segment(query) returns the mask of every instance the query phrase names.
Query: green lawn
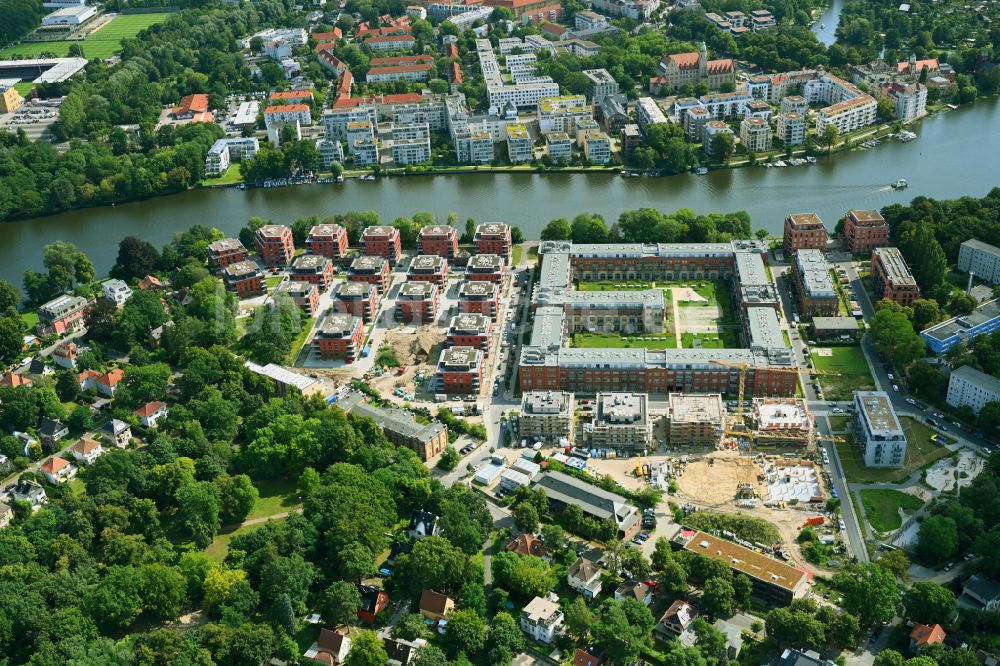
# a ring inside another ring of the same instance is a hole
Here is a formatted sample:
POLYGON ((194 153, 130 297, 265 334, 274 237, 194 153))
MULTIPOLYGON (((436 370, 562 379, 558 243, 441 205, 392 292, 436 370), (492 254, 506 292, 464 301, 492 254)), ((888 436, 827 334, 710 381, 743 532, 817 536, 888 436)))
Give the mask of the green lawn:
POLYGON ((39 319, 38 317, 37 310, 30 310, 30 311, 22 313, 21 317, 27 327, 29 331, 33 331, 38 323, 39 319))
POLYGON ((293 481, 281 479, 274 479, 270 480, 262 480, 254 482, 254 486, 258 489, 259 497, 248 516, 248 520, 270 516, 289 511, 302 505, 298 495, 293 481))
POLYGON ((657 349, 676 348, 676 340, 674 335, 628 337, 615 334, 603 334, 577 333, 572 336, 571 346, 583 348, 638 348, 657 349), (643 338, 650 337, 649 341, 643 338))
POLYGON ((53 53, 57 56, 63 57, 68 55, 70 45, 78 43, 82 46, 84 57, 91 59, 107 59, 119 51, 121 42, 125 38, 132 37, 148 27, 164 20, 169 16, 169 12, 116 16, 113 20, 82 41, 72 41, 68 40, 44 42, 28 42, 19 44, 0 51, 0 58, 7 58, 13 56, 36 56, 46 53, 53 53))
POLYGON ((226 172, 217 177, 204 179, 201 184, 206 187, 228 185, 236 184, 243 181, 241 170, 238 164, 234 164, 229 167, 226 172))
POLYGON ((221 562, 227 557, 230 540, 241 534, 246 534, 262 527, 266 523, 261 523, 250 526, 225 531, 225 527, 205 550, 206 555, 214 561, 221 562))
POLYGON ((949 455, 948 449, 931 441, 930 437, 933 433, 929 428, 909 417, 901 417, 900 422, 906 436, 908 444, 904 466, 896 469, 880 468, 867 468, 851 434, 842 436, 845 441, 836 443, 838 453, 847 480, 851 483, 874 483, 881 482, 896 483, 908 478, 914 471, 924 468, 936 461, 949 455))
POLYGON ((831 356, 820 356, 817 352, 818 348, 814 348, 811 357, 817 369, 841 373, 837 375, 819 375, 819 382, 823 389, 825 398, 829 400, 850 400, 854 391, 863 390, 874 390, 875 386, 868 367, 867 362, 859 346, 849 346, 847 347, 831 347, 831 356))
POLYGON ((829 416, 828 418, 832 432, 846 432, 849 428, 850 417, 846 416, 829 416))
POLYGON ((35 84, 29 81, 22 81, 14 85, 15 90, 23 97, 26 97, 31 91, 34 88, 35 84))
POLYGON ((687 349, 698 348, 708 349, 709 348, 725 348, 725 343, 721 334, 698 333, 682 332, 681 337, 683 348, 687 349), (696 340, 700 343, 696 346, 696 340))
POLYGON ((900 507, 909 514, 917 510, 924 504, 921 500, 907 493, 891 489, 866 489, 861 491, 861 498, 869 524, 878 532, 888 532, 898 529, 902 524, 902 519, 899 514, 900 507))
POLYGON ((265 278, 266 287, 270 291, 277 287, 283 280, 283 276, 279 275, 271 276, 265 278))
POLYGON ((309 317, 303 323, 302 328, 299 334, 293 342, 288 358, 290 363, 293 364, 297 358, 315 322, 315 318, 309 317))
POLYGON ((512 249, 512 266, 517 266, 520 262, 523 252, 523 244, 515 244, 512 249))

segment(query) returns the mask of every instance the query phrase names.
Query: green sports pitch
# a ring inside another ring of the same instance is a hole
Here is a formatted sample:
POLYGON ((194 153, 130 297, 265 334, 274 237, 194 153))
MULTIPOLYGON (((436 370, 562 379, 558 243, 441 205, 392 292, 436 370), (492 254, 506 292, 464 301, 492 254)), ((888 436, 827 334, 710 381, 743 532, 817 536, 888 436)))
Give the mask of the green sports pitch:
POLYGON ((70 44, 78 44, 83 48, 84 57, 91 59, 106 59, 119 52, 122 39, 134 36, 147 27, 163 21, 169 16, 168 12, 142 14, 119 15, 82 41, 70 41, 28 42, 19 44, 0 51, 0 58, 23 57, 36 57, 45 54, 54 54, 59 57, 68 56, 70 44))

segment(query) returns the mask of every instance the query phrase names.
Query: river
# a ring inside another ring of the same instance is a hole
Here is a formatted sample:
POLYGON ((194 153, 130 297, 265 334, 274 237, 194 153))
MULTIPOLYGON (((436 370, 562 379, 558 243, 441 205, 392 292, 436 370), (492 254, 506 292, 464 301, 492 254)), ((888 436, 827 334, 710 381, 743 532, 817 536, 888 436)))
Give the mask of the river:
POLYGON ((5 223, 0 251, 0 277, 20 285, 24 269, 40 267, 42 246, 59 239, 74 243, 91 257, 99 275, 106 274, 115 261, 119 239, 132 234, 162 247, 176 232, 197 224, 210 225, 234 236, 253 214, 285 224, 300 216, 327 215, 354 210, 377 210, 385 221, 429 210, 443 218, 450 211, 481 221, 506 221, 520 226, 529 238, 536 238, 549 219, 585 212, 599 213, 611 224, 623 210, 650 206, 667 212, 686 206, 700 213, 747 210, 755 227, 780 235, 784 216, 794 212, 817 212, 830 228, 850 208, 873 209, 893 203, 906 203, 918 195, 949 199, 965 195, 982 196, 1000 183, 995 168, 1000 147, 1000 103, 993 98, 922 121, 911 127, 920 137, 907 144, 888 142, 871 150, 835 154, 813 165, 785 168, 746 168, 716 171, 704 176, 688 174, 662 178, 627 178, 605 174, 481 174, 384 178, 370 183, 353 179, 341 184, 311 185, 264 190, 204 189, 119 206, 77 210, 47 217, 5 223), (887 187, 900 177, 909 180, 910 188, 899 192, 887 187))
POLYGON ((828 46, 832 45, 836 40, 836 30, 839 23, 841 11, 845 0, 831 0, 830 4, 823 12, 817 21, 812 27, 819 41, 828 46))

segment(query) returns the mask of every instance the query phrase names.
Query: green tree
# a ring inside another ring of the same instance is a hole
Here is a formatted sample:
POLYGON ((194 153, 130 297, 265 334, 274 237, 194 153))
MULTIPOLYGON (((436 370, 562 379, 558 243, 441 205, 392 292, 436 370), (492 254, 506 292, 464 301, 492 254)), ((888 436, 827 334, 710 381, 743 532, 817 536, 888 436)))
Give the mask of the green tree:
POLYGON ((640 626, 632 625, 623 605, 609 599, 602 605, 600 618, 592 628, 592 636, 595 642, 603 648, 606 654, 613 663, 624 663, 636 659, 648 643, 649 637, 647 632, 640 626))
POLYGON ((351 648, 345 660, 345 666, 383 666, 389 658, 381 640, 374 632, 367 630, 362 630, 353 635, 351 648))
POLYGON ((709 623, 702 617, 697 617, 692 626, 697 639, 696 646, 709 664, 727 663, 727 640, 726 635, 709 623))
POLYGON ((157 619, 167 621, 178 617, 183 606, 187 599, 187 582, 183 574, 175 568, 164 564, 155 563, 143 565, 139 572, 141 595, 144 602, 144 610, 157 619))
POLYGON ((513 508, 512 513, 515 523, 520 530, 524 532, 533 533, 537 530, 539 523, 539 518, 538 513, 534 506, 527 502, 522 502, 517 504, 513 508))
POLYGON ((927 517, 922 521, 914 551, 918 557, 927 561, 937 563, 948 559, 958 550, 958 528, 953 518, 939 515, 932 515, 927 517))
POLYGON ((452 662, 450 662, 444 652, 439 648, 433 644, 429 644, 420 649, 412 662, 412 666, 451 666, 452 662))
POLYGON ((511 662, 511 658, 522 650, 524 646, 524 636, 516 620, 508 612, 499 612, 494 616, 489 625, 486 643, 489 647, 490 663, 495 664, 506 664, 511 662))
POLYGON ((324 622, 333 626, 339 626, 349 624, 356 616, 357 611, 361 606, 361 597, 356 585, 345 581, 334 581, 321 595, 319 610, 324 622))
POLYGON ((434 589, 446 592, 454 590, 460 585, 465 570, 466 558, 465 554, 442 537, 432 536, 417 541, 409 554, 400 555, 395 562, 397 575, 411 595, 415 597, 423 589, 434 589))
POLYGON ((583 597, 579 596, 575 596, 573 600, 566 609, 564 614, 567 631, 571 637, 577 640, 581 640, 586 637, 595 621, 594 616, 583 597))
POLYGON ((875 656, 874 662, 874 666, 903 666, 904 662, 904 658, 898 651, 891 649, 884 649, 875 656))
POLYGON ((605 243, 608 239, 608 231, 604 220, 600 215, 589 213, 582 213, 574 217, 571 226, 571 238, 574 243, 605 243))
POLYGON ((726 162, 732 156, 735 145, 735 140, 733 135, 729 132, 719 132, 712 137, 710 144, 711 155, 720 162, 726 162))
POLYGON ((879 564, 891 572, 898 578, 904 581, 908 580, 908 570, 910 565, 910 561, 905 552, 900 549, 886 551, 878 561, 879 564))
POLYGON ((454 446, 449 444, 445 449, 438 461, 437 466, 441 469, 447 471, 453 470, 458 464, 461 458, 454 446))
POLYGON ((947 259, 940 243, 935 236, 933 223, 925 221, 916 224, 910 223, 901 226, 898 232, 898 244, 912 270, 915 279, 922 292, 931 293, 936 287, 944 282, 947 272, 947 259))
POLYGON ((909 619, 925 624, 934 624, 949 623, 956 607, 956 599, 954 593, 945 587, 931 581, 918 581, 904 594, 903 600, 909 619))
POLYGON ((7 362, 15 360, 22 351, 23 343, 23 338, 26 328, 22 319, 18 316, 5 316, 0 318, 0 358, 7 362))
POLYGON ((821 144, 826 146, 828 154, 832 151, 832 148, 837 144, 839 137, 839 129, 834 125, 830 124, 825 127, 823 131, 818 137, 821 144))
POLYGON ((457 610, 449 621, 446 636, 446 643, 452 654, 464 653, 468 655, 474 655, 479 653, 485 644, 486 624, 482 617, 470 610, 457 610))
POLYGON ((870 322, 870 331, 874 345, 881 355, 894 365, 905 367, 924 354, 924 341, 914 330, 905 314, 893 310, 880 302, 877 312, 870 322))
POLYGON ((914 330, 918 332, 924 330, 942 319, 939 306, 936 300, 928 299, 916 299, 910 306, 913 312, 912 321, 914 330))
POLYGON ((11 308, 17 308, 20 304, 22 299, 17 287, 8 281, 4 280, 0 280, 0 312, 6 312, 11 308))
POLYGON ((153 273, 160 260, 160 254, 151 243, 133 236, 127 236, 120 241, 117 259, 110 272, 112 277, 128 281, 139 279, 153 273))
POLYGON ((705 582, 703 589, 703 603, 708 611, 714 615, 727 618, 735 612, 736 607, 735 592, 731 582, 723 578, 712 578, 705 582))
POLYGON ((856 564, 848 570, 834 575, 833 582, 836 588, 840 590, 843 596, 843 608, 858 617, 862 627, 868 628, 877 623, 887 622, 894 616, 898 597, 898 589, 894 575, 876 564, 856 564))
POLYGON ((132 567, 113 566, 108 568, 106 575, 84 596, 83 604, 89 617, 93 618, 103 630, 110 632, 126 628, 138 617, 143 603, 141 595, 140 578, 132 567))
POLYGON ((543 229, 540 236, 541 240, 569 240, 572 235, 572 229, 569 221, 564 218, 556 218, 547 223, 543 229))
POLYGON ((180 487, 177 491, 178 514, 185 528, 197 545, 203 549, 211 543, 221 524, 220 515, 220 500, 218 487, 210 482, 191 482, 180 487))
POLYGON ((376 570, 376 565, 374 555, 368 547, 360 543, 352 543, 346 545, 338 554, 340 575, 343 579, 348 580, 358 581, 374 574, 376 570))
POLYGON ((253 485, 249 477, 243 474, 234 476, 223 475, 216 478, 214 482, 218 489, 218 496, 226 500, 222 505, 220 511, 220 518, 223 524, 236 524, 245 520, 253 508, 259 496, 259 492, 253 485))
POLYGON ((422 615, 418 613, 412 613, 402 617, 393 630, 393 635, 398 638, 411 641, 420 638, 424 637, 427 632, 427 626, 422 615))

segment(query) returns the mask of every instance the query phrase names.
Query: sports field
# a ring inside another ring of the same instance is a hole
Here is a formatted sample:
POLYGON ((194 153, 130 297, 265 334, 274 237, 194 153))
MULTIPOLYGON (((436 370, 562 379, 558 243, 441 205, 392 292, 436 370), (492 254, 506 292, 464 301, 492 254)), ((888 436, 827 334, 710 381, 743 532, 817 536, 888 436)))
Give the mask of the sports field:
POLYGON ((80 44, 85 58, 91 59, 107 59, 120 50, 121 41, 125 38, 132 37, 147 27, 163 21, 169 16, 168 12, 158 13, 127 15, 119 15, 82 41, 69 41, 31 42, 19 44, 0 51, 0 58, 35 56, 51 53, 59 57, 68 56, 70 44, 80 44))

